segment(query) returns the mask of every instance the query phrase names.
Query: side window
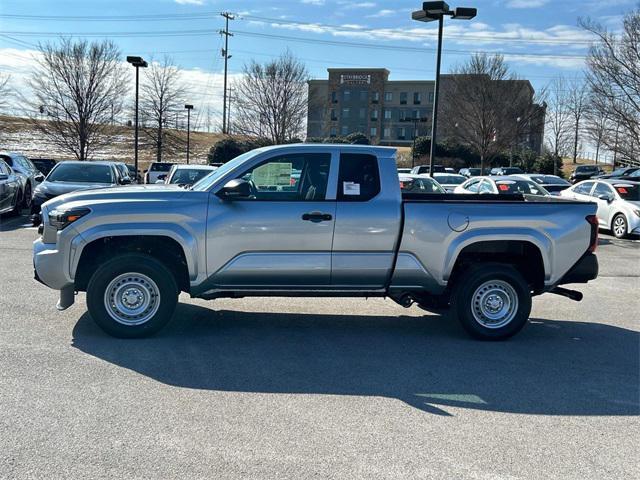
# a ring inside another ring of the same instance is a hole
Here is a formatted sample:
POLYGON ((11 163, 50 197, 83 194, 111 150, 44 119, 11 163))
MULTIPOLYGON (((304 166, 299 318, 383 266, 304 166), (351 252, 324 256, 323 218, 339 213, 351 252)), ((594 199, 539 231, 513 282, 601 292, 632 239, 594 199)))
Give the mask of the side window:
POLYGON ((468 183, 467 184, 464 188, 468 191, 470 192, 477 193, 480 185, 480 180, 475 180, 468 183))
POLYGON ((574 190, 575 193, 585 195, 589 195, 589 194, 594 182, 586 182, 577 186, 574 190))
POLYGON ((349 154, 343 153, 340 157, 340 166, 339 170, 337 200, 340 201, 366 201, 371 199, 377 195, 380 191, 380 179, 377 159, 374 155, 364 154, 349 154))
POLYGON ((13 162, 11 157, 7 155, 8 156, 4 156, 4 155, 0 158, 5 161, 7 165, 11 167, 13 166, 13 162))
POLYGON ((252 188, 253 200, 272 201, 320 201, 325 199, 331 161, 331 153, 303 153, 299 154, 288 154, 269 159, 252 168, 239 177, 250 182, 252 188))
POLYGON ((608 185, 601 183, 597 183, 596 186, 591 195, 596 198, 602 195, 612 196, 614 192, 610 189, 608 185))
POLYGON ((493 189, 491 183, 487 180, 483 180, 480 184, 478 191, 480 193, 493 193, 493 189))

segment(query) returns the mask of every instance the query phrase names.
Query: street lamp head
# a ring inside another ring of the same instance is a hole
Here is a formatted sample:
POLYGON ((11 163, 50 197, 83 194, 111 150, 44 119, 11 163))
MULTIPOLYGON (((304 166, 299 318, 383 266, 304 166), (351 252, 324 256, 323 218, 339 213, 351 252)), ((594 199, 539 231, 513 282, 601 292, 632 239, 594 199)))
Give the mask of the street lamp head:
POLYGON ((140 67, 144 68, 148 66, 148 64, 142 57, 138 56, 127 56, 126 58, 127 62, 131 64, 135 67, 140 67))
POLYGON ((437 16, 449 13, 450 11, 449 6, 446 2, 442 1, 432 1, 428 2, 423 2, 422 9, 425 12, 429 15, 433 16, 437 16))
POLYGON ((466 20, 470 20, 474 18, 477 14, 477 8, 461 7, 457 7, 452 18, 457 19, 466 20))
POLYGON ((185 104, 184 108, 188 110, 190 110, 194 108, 193 105, 189 104, 185 104))

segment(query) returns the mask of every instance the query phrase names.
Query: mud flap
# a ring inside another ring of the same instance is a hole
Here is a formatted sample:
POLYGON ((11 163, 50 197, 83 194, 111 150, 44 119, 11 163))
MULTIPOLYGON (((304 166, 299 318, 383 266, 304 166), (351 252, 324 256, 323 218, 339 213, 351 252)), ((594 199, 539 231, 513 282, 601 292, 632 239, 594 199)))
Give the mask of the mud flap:
POLYGON ((74 304, 75 298, 75 294, 74 285, 70 285, 60 290, 60 294, 58 302, 56 306, 57 310, 61 311, 65 310, 74 304))

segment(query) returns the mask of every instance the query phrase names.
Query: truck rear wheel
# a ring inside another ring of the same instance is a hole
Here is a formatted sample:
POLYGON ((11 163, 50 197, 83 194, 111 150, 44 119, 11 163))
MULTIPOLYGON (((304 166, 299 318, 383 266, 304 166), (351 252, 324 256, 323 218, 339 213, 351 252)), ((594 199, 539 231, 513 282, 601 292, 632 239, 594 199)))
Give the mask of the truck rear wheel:
POLYGON ((519 332, 525 325, 529 317, 531 309, 531 291, 525 279, 516 269, 508 265, 496 263, 487 263, 472 267, 464 273, 464 281, 459 281, 454 290, 452 305, 463 327, 473 337, 484 340, 500 340, 508 338, 519 332))
POLYGON ((89 312, 94 321, 107 333, 113 336, 123 338, 138 338, 152 335, 165 326, 172 317, 177 303, 178 289, 173 274, 160 262, 151 256, 142 254, 122 254, 108 261, 99 267, 92 276, 87 286, 87 304, 89 312))

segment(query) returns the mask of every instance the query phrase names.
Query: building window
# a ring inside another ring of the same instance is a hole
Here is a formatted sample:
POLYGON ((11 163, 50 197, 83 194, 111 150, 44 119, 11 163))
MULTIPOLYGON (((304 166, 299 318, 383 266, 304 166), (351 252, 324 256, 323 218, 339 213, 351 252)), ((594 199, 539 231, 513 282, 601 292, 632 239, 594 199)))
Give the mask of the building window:
POLYGON ((371 120, 378 120, 378 111, 379 110, 375 109, 371 111, 371 120))
POLYGON ((390 138, 391 134, 391 129, 387 127, 388 128, 384 128, 383 133, 383 137, 386 138, 390 138))
POLYGON ((344 125, 341 128, 341 134, 343 135, 347 135, 349 133, 348 128, 348 126, 344 125))
POLYGON ((366 118, 366 109, 364 108, 360 108, 359 111, 359 118, 362 119, 366 118))
POLYGON ((343 95, 343 100, 345 101, 349 101, 351 97, 351 93, 350 90, 344 90, 343 95))
POLYGON ((372 137, 376 137, 377 135, 377 127, 371 127, 370 130, 370 136, 372 137))
POLYGON ((420 118, 420 110, 417 109, 413 111, 413 118, 416 119, 420 118))
POLYGON ((406 92, 401 92, 400 95, 400 104, 407 104, 408 93, 406 92))
POLYGON ((337 128, 335 127, 331 127, 330 130, 330 137, 336 137, 337 135, 337 128))
POLYGON ((406 110, 401 109, 400 111, 399 109, 399 120, 402 121, 406 120, 406 110))
POLYGON ((385 92, 385 102, 392 102, 393 100, 393 93, 391 92, 385 92))
POLYGON ((413 104, 415 105, 419 105, 421 102, 422 97, 420 92, 414 92, 413 97, 413 104))
POLYGON ((401 127, 399 128, 398 129, 398 140, 405 140, 406 132, 406 131, 405 127, 401 127))
POLYGON ((331 99, 332 103, 337 103, 338 101, 337 97, 337 93, 336 91, 332 91, 331 94, 331 99))
POLYGON ((379 92, 372 92, 372 103, 376 104, 379 103, 379 92))
POLYGON ((387 120, 391 120, 392 116, 392 111, 389 109, 385 109, 384 112, 384 119, 387 120))
POLYGON ((330 117, 332 121, 336 121, 337 120, 337 116, 336 111, 335 109, 331 109, 330 113, 330 117))
POLYGON ((360 101, 365 102, 366 102, 368 96, 368 92, 365 90, 361 90, 359 93, 359 97, 360 101))
POLYGON ((434 100, 434 92, 429 92, 428 96, 429 100, 429 102, 433 102, 434 100))
POLYGON ((349 108, 343 108, 342 111, 342 118, 346 119, 349 118, 350 110, 349 108))

